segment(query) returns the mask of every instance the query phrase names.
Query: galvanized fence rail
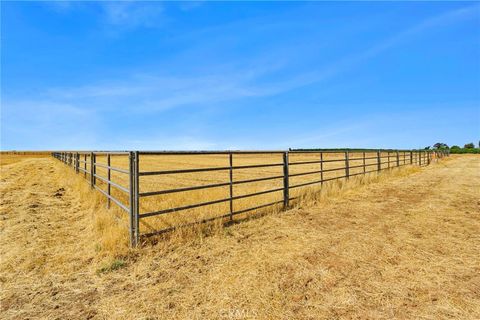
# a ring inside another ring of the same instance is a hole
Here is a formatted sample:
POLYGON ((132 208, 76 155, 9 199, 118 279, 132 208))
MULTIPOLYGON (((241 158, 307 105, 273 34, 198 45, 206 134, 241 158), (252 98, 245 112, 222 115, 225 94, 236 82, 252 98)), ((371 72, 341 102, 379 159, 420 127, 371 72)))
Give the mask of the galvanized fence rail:
POLYGON ((364 175, 407 165, 415 165, 422 166, 429 165, 433 159, 439 159, 449 155, 449 150, 395 150, 329 151, 305 151, 300 151, 146 151, 100 152, 70 151, 53 152, 52 156, 73 168, 77 174, 82 174, 89 182, 92 188, 98 191, 107 198, 107 208, 110 208, 112 202, 127 213, 129 218, 130 244, 135 247, 139 242, 140 237, 146 237, 159 234, 190 225, 212 221, 218 219, 232 219, 237 215, 276 205, 282 205, 284 209, 289 207, 291 201, 299 197, 290 197, 290 191, 297 188, 323 184, 328 181, 344 179, 359 175, 364 175), (140 234, 139 224, 141 219, 168 214, 173 214, 191 209, 213 205, 220 203, 228 203, 229 211, 210 218, 147 233, 140 234), (224 198, 140 213, 140 199, 155 196, 186 192, 196 190, 206 190, 221 187, 229 187, 229 196, 224 198), (150 176, 175 175, 202 172, 228 172, 228 180, 223 182, 177 188, 173 188, 144 192, 140 192, 140 178, 150 176), (143 156, 151 157, 156 155, 161 162, 161 156, 171 156, 194 155, 221 155, 227 157, 229 165, 227 166, 147 171, 140 171, 140 162, 143 156), (279 192, 283 194, 282 199, 234 211, 234 201, 279 192), (280 168, 282 173, 265 177, 235 180, 233 175, 236 171, 255 168, 280 168), (247 165, 234 165, 234 159, 235 155, 276 155, 284 159, 280 162, 251 164, 247 165), (281 187, 238 195, 234 194, 234 186, 255 183, 273 181, 282 181, 281 187), (301 161, 290 161, 290 156, 298 154, 318 154, 317 160, 301 161), (301 183, 292 184, 290 178, 317 174, 320 179, 301 183), (290 169, 298 166, 319 164, 318 170, 292 173, 290 169), (128 168, 122 168, 111 165, 113 157, 128 157, 128 168), (112 173, 127 176, 128 186, 124 186, 112 180, 112 173), (323 167, 329 163, 338 163, 344 166, 327 169, 323 167), (337 159, 326 159, 325 156, 331 153, 343 155, 337 159), (341 175, 328 178, 323 176, 330 172, 340 172, 341 175), (106 172, 105 176, 98 173, 98 167, 106 172), (99 157, 105 158, 105 162, 98 161, 99 157), (354 174, 352 170, 360 170, 354 174), (112 187, 117 191, 112 193, 112 187), (118 194, 116 198, 113 193, 118 194))

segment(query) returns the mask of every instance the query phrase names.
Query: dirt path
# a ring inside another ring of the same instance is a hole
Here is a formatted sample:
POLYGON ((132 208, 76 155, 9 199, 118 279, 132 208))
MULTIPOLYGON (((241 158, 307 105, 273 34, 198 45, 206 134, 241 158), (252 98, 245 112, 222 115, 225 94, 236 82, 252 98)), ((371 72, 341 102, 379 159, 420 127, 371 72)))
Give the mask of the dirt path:
POLYGON ((1 245, 2 318, 23 319, 32 318, 165 319, 319 319, 324 318, 375 319, 480 319, 480 156, 460 156, 451 158, 407 176, 399 175, 343 193, 319 204, 234 225, 213 236, 189 241, 162 243, 137 250, 127 259, 125 268, 97 275, 93 235, 88 227, 92 213, 70 187, 61 185, 68 174, 58 162, 48 159, 37 162, 27 160, 2 168, 1 245))

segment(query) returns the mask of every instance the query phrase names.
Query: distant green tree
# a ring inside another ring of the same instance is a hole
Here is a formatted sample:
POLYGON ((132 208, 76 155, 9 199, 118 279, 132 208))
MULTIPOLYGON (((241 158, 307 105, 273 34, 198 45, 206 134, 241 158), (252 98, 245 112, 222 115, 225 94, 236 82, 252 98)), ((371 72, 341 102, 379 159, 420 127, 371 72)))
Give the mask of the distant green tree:
POLYGON ((475 148, 475 147, 474 143, 467 143, 469 144, 465 144, 464 147, 466 149, 471 149, 475 148))
POLYGON ((436 143, 433 145, 434 149, 448 149, 448 145, 447 144, 438 142, 439 143, 436 143))
POLYGON ((423 149, 425 150, 430 150, 431 146, 428 146, 423 149))
POLYGON ((462 148, 456 145, 454 145, 449 149, 452 150, 458 150, 462 148))

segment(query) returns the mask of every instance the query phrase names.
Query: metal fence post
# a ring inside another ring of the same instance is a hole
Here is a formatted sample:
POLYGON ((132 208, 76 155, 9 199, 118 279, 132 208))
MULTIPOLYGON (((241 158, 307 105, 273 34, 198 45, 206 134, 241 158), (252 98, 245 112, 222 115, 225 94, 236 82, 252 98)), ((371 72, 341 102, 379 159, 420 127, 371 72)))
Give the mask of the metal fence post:
POLYGON ((94 175, 94 154, 92 151, 90 154, 90 180, 91 188, 93 189, 95 184, 94 175))
POLYGON ((284 190, 283 194, 284 198, 284 208, 288 208, 289 206, 289 162, 288 151, 287 151, 283 153, 283 166, 284 190))
POLYGON ((320 152, 320 171, 321 181, 321 185, 325 184, 324 183, 323 179, 324 180, 323 163, 323 152, 320 152))
POLYGON ((129 232, 130 234, 130 243, 132 247, 137 247, 139 240, 139 178, 138 151, 130 151, 129 154, 129 190, 130 218, 129 216, 130 228, 129 232))
MULTIPOLYGON (((111 187, 110 183, 111 179, 111 168, 110 170, 111 164, 111 156, 109 152, 107 155, 107 182, 107 192, 108 196, 111 196, 111 187)), ((110 207, 110 203, 111 201, 109 197, 107 197, 107 209, 111 208, 110 207)))
POLYGON ((129 193, 130 215, 129 220, 130 224, 130 228, 129 232, 130 236, 130 243, 133 248, 135 245, 135 236, 134 232, 135 218, 135 204, 134 197, 135 193, 134 186, 134 152, 129 152, 129 193))
POLYGON ((134 181, 135 185, 134 189, 135 191, 134 200, 135 208, 134 212, 135 232, 134 236, 135 238, 134 245, 137 246, 139 242, 140 230, 139 226, 139 222, 140 206, 139 208, 140 201, 139 192, 140 194, 139 187, 139 160, 140 160, 138 151, 135 151, 134 156, 135 154, 134 165, 135 163, 134 172, 134 181))
POLYGON ((230 215, 230 219, 232 222, 233 218, 233 155, 231 151, 229 154, 229 195, 230 199, 229 203, 230 215))
POLYGON ((347 150, 345 153, 345 173, 346 179, 349 179, 350 174, 349 169, 349 153, 347 150))
POLYGON ((366 154, 367 153, 363 152, 363 174, 366 174, 366 154))
POLYGON ((96 155, 94 152, 93 157, 93 183, 95 187, 96 184, 96 170, 97 172, 96 167, 96 155))
POLYGON ((77 151, 76 155, 75 168, 77 175, 79 172, 79 154, 77 151))
POLYGON ((380 151, 377 151, 377 171, 380 172, 381 170, 381 162, 380 151))

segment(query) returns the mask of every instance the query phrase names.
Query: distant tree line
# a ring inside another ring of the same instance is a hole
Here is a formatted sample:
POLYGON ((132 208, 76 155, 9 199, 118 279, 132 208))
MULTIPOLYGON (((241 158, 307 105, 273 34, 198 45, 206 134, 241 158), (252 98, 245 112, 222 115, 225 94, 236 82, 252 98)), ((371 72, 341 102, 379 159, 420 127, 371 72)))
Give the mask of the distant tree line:
MULTIPOLYGON (((458 154, 462 154, 469 153, 476 154, 480 153, 480 140, 477 147, 476 148, 474 143, 468 143, 463 146, 463 148, 457 145, 454 145, 450 147, 447 144, 439 142, 434 144, 432 149, 435 150, 448 150, 451 152, 449 153, 458 154)), ((428 146, 424 149, 429 150, 432 148, 428 146)))
MULTIPOLYGON (((466 154, 464 153, 480 154, 480 140, 476 148, 475 143, 469 143, 465 144, 463 148, 459 146, 455 145, 449 147, 446 143, 438 142, 432 146, 428 146, 423 149, 426 150, 448 150, 452 153, 457 154, 466 154)), ((361 151, 368 152, 373 152, 377 150, 377 149, 350 148, 334 148, 324 149, 320 148, 300 149, 289 148, 290 151, 342 151, 363 152, 361 151)), ((382 149, 388 151, 397 151, 396 149, 382 149)), ((404 150, 397 150, 402 151, 404 150)))

